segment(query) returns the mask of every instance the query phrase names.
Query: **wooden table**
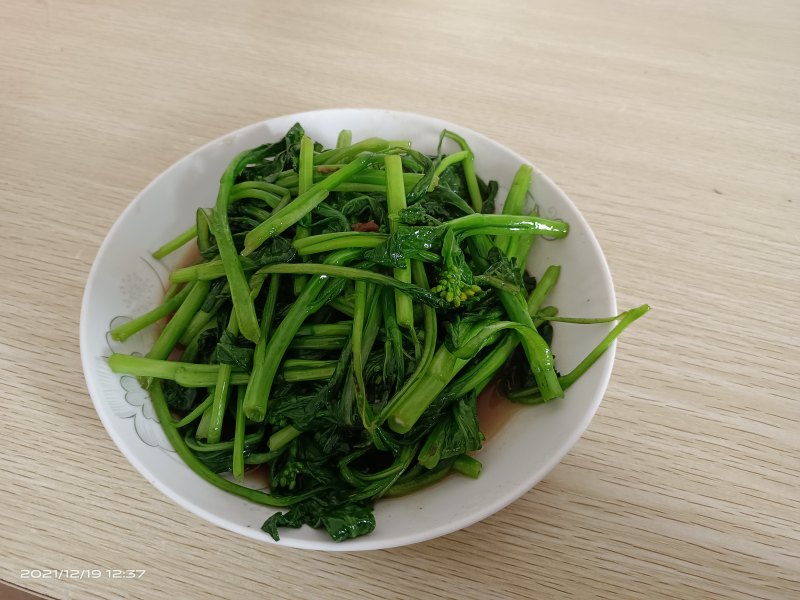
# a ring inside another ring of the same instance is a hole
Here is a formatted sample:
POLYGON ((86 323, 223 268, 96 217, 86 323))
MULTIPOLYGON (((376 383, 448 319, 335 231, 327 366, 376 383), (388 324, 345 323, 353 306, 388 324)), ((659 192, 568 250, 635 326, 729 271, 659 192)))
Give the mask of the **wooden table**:
POLYGON ((800 594, 800 278, 800 4, 791 0, 725 2, 720 0, 574 0, 462 2, 266 2, 5 0, 0 7, 0 346, 2 427, 0 473, 0 580, 56 598, 563 598, 798 598, 800 594), (193 148, 243 125, 279 114, 332 106, 388 107, 439 116, 481 131, 529 157, 567 191, 594 228, 614 273, 620 307, 651 303, 654 310, 624 335, 606 399, 583 439, 545 480, 512 506, 466 530, 412 547, 359 554, 310 553, 250 541, 210 525, 164 498, 126 462, 101 426, 85 388, 78 353, 78 314, 84 282, 99 244, 123 208, 153 177, 193 148), (141 579, 22 579, 21 569, 146 569, 141 579))

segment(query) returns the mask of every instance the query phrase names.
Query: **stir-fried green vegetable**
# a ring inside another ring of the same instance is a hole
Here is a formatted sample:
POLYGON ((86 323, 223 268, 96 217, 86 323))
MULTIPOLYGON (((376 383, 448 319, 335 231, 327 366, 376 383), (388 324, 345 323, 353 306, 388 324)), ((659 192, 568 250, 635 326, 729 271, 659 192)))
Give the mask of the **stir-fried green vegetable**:
POLYGON ((341 132, 335 149, 324 149, 306 136, 298 123, 281 140, 239 154, 223 173, 214 210, 198 209, 196 224, 154 252, 158 259, 195 240, 202 258, 197 263, 174 271, 164 304, 110 332, 120 341, 172 314, 147 357, 113 354, 108 361, 113 371, 137 376, 149 390, 157 416, 177 453, 201 476, 221 488, 265 505, 289 508, 268 518, 262 528, 277 540, 279 527, 322 527, 337 541, 367 534, 376 527, 371 507, 377 499, 411 493, 452 473, 478 478, 482 464, 468 454, 479 450, 484 440, 477 418, 477 396, 493 379, 500 378, 511 401, 533 404, 557 399, 602 355, 624 328, 648 310, 646 305, 609 319, 569 319, 543 304, 558 279, 559 266, 551 266, 537 282, 523 271, 536 236, 566 237, 568 224, 540 218, 525 205, 531 180, 531 167, 521 166, 500 214, 493 214, 498 185, 478 178, 467 141, 445 130, 438 154, 430 157, 411 148, 409 142, 372 138, 352 144, 350 132, 341 132), (573 323, 618 322, 604 340, 570 374, 558 374, 549 344, 554 320, 573 323), (248 467, 269 469, 270 494, 241 485, 248 467), (459 147, 448 155, 440 149, 446 138, 459 147), (234 482, 219 475, 231 472, 234 482))

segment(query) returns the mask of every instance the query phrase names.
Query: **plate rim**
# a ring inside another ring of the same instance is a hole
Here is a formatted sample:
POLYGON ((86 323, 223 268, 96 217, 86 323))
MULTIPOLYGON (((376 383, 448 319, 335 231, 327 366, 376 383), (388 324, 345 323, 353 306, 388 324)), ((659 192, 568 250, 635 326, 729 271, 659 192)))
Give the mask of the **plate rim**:
POLYGON ((107 232, 96 252, 84 286, 81 304, 79 327, 79 341, 82 369, 88 392, 96 412, 109 436, 131 465, 152 485, 179 506, 224 529, 256 540, 299 549, 350 552, 393 548, 428 541, 463 529, 483 520, 510 505, 532 489, 560 463, 583 435, 594 417, 608 388, 616 356, 617 340, 613 342, 604 355, 603 369, 598 375, 598 385, 590 406, 578 424, 551 455, 538 468, 493 502, 459 519, 442 524, 438 527, 386 540, 366 536, 342 543, 323 541, 283 538, 277 543, 261 530, 232 523, 208 511, 171 489, 158 478, 154 477, 110 422, 111 416, 100 401, 100 394, 89 375, 91 362, 97 358, 89 355, 88 345, 89 293, 99 275, 99 259, 108 249, 115 234, 130 213, 134 212, 140 199, 174 168, 206 150, 253 129, 264 126, 274 121, 293 119, 301 123, 303 117, 352 112, 370 113, 422 120, 438 127, 450 129, 482 139, 507 151, 522 164, 530 165, 536 174, 557 192, 565 203, 570 206, 585 228, 592 251, 598 254, 603 268, 603 277, 606 281, 608 299, 615 315, 618 311, 613 278, 605 254, 590 225, 573 201, 551 178, 534 164, 506 145, 470 128, 439 118, 412 112, 378 108, 328 108, 278 115, 245 125, 233 131, 224 134, 196 148, 170 164, 131 199, 107 232))

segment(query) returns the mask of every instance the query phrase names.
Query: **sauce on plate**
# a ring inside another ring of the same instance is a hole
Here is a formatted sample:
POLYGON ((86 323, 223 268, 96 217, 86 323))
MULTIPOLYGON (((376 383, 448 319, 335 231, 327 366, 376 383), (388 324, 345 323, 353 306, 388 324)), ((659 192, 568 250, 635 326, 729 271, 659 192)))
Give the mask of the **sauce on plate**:
POLYGON ((522 405, 513 403, 503 396, 500 390, 500 382, 494 379, 478 396, 477 405, 478 419, 481 430, 487 441, 500 432, 505 425, 510 421, 522 405))

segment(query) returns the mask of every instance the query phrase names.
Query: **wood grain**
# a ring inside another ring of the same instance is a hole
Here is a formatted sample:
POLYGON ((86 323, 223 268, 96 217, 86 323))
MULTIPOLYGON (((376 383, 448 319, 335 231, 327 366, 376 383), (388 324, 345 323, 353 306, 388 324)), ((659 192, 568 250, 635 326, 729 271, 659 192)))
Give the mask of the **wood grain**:
POLYGON ((204 598, 253 596, 276 598, 791 598, 800 596, 800 325, 796 308, 800 287, 800 4, 791 0, 568 0, 471 2, 265 2, 5 0, 0 7, 0 348, 2 424, 0 474, 0 580, 57 598, 204 598), (362 554, 318 554, 255 543, 212 526, 166 500, 127 463, 104 432, 85 389, 78 354, 78 316, 83 284, 100 241, 124 207, 154 176, 196 146, 248 123, 285 113, 330 106, 385 107, 432 114, 479 130, 529 157, 567 191, 592 225, 612 266, 621 307, 650 302, 655 309, 621 340, 614 376, 603 404, 582 441, 542 483, 509 508, 466 530, 417 546, 362 554), (141 580, 20 580, 21 568, 146 568, 141 580))

